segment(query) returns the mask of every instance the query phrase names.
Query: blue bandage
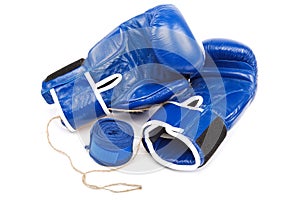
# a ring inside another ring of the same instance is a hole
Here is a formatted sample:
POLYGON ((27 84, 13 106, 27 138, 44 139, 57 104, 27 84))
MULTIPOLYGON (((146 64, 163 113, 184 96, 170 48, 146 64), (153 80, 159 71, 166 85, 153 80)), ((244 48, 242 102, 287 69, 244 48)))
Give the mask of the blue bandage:
POLYGON ((127 123, 123 121, 118 120, 109 118, 105 118, 97 121, 93 126, 90 132, 90 144, 88 147, 90 156, 99 164, 106 166, 119 166, 129 161, 132 155, 133 150, 132 145, 133 147, 134 132, 131 126, 127 123))

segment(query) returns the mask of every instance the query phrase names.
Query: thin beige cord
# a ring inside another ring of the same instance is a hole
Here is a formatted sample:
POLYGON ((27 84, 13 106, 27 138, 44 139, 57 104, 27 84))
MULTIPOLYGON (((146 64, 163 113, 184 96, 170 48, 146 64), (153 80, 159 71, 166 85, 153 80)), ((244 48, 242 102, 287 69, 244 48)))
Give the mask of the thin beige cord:
POLYGON ((109 191, 115 193, 119 193, 128 192, 136 190, 142 190, 142 185, 123 183, 115 183, 102 186, 93 185, 86 182, 86 175, 97 172, 112 172, 122 168, 126 166, 136 157, 137 153, 139 150, 141 141, 139 141, 139 142, 133 156, 130 161, 121 166, 115 168, 111 168, 104 170, 92 170, 85 172, 82 171, 75 167, 71 158, 67 153, 55 147, 50 140, 49 127, 52 121, 56 119, 61 119, 60 116, 57 116, 52 118, 48 121, 46 130, 48 143, 54 151, 55 151, 67 157, 72 168, 77 172, 82 175, 82 181, 85 186, 91 189, 101 190, 101 189, 109 191), (109 188, 111 187, 116 187, 114 186, 119 186, 132 187, 128 189, 116 190, 109 188))
POLYGON ((68 154, 61 150, 56 148, 52 143, 50 140, 49 127, 51 122, 56 119, 61 119, 60 116, 57 116, 52 118, 48 121, 46 132, 47 134, 47 139, 49 144, 52 148, 52 149, 61 154, 67 157, 69 161, 72 168, 77 172, 81 174, 83 174, 85 173, 75 167, 72 161, 70 156, 68 154))

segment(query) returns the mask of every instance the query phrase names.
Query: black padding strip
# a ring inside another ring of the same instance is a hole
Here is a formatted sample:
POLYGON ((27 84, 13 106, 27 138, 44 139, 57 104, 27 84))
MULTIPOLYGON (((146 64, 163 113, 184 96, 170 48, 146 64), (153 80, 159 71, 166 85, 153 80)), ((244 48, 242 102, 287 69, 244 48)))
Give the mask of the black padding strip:
POLYGON ((45 82, 51 81, 52 80, 73 70, 77 68, 82 65, 82 64, 84 61, 84 59, 82 58, 66 66, 51 74, 45 79, 45 82))
POLYGON ((208 161, 215 152, 224 139, 227 133, 227 130, 225 125, 224 124, 223 120, 219 117, 217 117, 203 133, 200 137, 197 138, 196 142, 200 147, 202 151, 204 154, 204 158, 205 160, 202 166, 208 161))

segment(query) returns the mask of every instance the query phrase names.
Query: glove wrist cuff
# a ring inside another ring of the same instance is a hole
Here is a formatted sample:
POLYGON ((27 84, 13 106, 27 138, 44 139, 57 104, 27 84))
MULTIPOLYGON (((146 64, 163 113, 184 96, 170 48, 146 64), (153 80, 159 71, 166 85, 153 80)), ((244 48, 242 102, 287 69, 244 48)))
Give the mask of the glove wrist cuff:
POLYGON ((184 131, 183 129, 171 126, 171 125, 161 121, 155 120, 147 122, 144 126, 144 141, 150 153, 155 160, 162 165, 169 168, 182 171, 189 171, 196 170, 201 164, 203 162, 201 149, 197 148, 189 138, 182 134, 184 131), (170 162, 171 160, 170 156, 176 159, 182 156, 182 151, 178 151, 179 155, 175 155, 176 153, 174 147, 183 147, 188 154, 193 158, 194 163, 188 165, 177 162, 170 162), (170 140, 167 145, 162 147, 163 148, 158 147, 159 143, 164 143, 164 141, 160 142, 157 142, 158 139, 163 139, 170 140), (160 151, 164 151, 164 152, 168 151, 167 149, 171 150, 172 155, 165 155, 163 157, 160 151))
POLYGON ((195 103, 192 99, 182 103, 176 103, 172 102, 165 104, 153 114, 150 120, 143 127, 144 145, 149 152, 156 161, 166 167, 177 170, 186 171, 190 171, 195 170, 205 164, 215 152, 226 136, 227 130, 223 120, 210 109, 200 110, 199 108, 191 107, 190 104, 194 105, 195 103))

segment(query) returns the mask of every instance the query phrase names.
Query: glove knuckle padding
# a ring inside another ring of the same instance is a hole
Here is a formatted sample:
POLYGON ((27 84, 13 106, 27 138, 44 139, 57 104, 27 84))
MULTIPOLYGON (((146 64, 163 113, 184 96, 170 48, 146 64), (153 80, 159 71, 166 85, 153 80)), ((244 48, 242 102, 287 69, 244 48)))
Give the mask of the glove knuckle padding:
POLYGON ((211 39, 203 42, 203 45, 206 52, 214 61, 222 60, 233 61, 239 62, 238 61, 246 63, 251 66, 248 67, 256 68, 256 60, 254 55, 251 49, 247 46, 241 43, 232 40, 226 39, 211 39))
POLYGON ((167 63, 174 68, 180 71, 188 74, 195 73, 194 66, 202 66, 204 59, 201 50, 198 45, 195 41, 194 37, 189 28, 183 17, 177 9, 173 9, 171 10, 166 7, 162 7, 160 12, 164 14, 157 13, 153 18, 151 24, 154 28, 152 30, 152 44, 155 51, 158 59, 163 63, 167 63), (180 48, 178 48, 178 44, 180 44, 180 48))
POLYGON ((42 95, 48 103, 55 103, 60 105, 60 114, 65 124, 71 131, 99 117, 109 113, 108 108, 111 107, 125 109, 139 108, 166 101, 179 91, 187 90, 189 83, 184 77, 189 77, 197 72, 204 63, 204 56, 186 23, 179 11, 173 5, 162 5, 149 10, 144 13, 129 20, 123 23, 95 45, 89 52, 87 57, 84 61, 73 64, 51 75, 43 82, 42 89, 42 95))
POLYGON ((231 40, 221 39, 213 39, 202 42, 206 53, 206 61, 198 76, 191 81, 196 95, 201 95, 203 98, 203 103, 202 107, 209 107, 215 111, 219 116, 223 118, 228 129, 233 125, 247 106, 254 98, 257 86, 257 68, 255 56, 250 48, 243 44, 231 40))

